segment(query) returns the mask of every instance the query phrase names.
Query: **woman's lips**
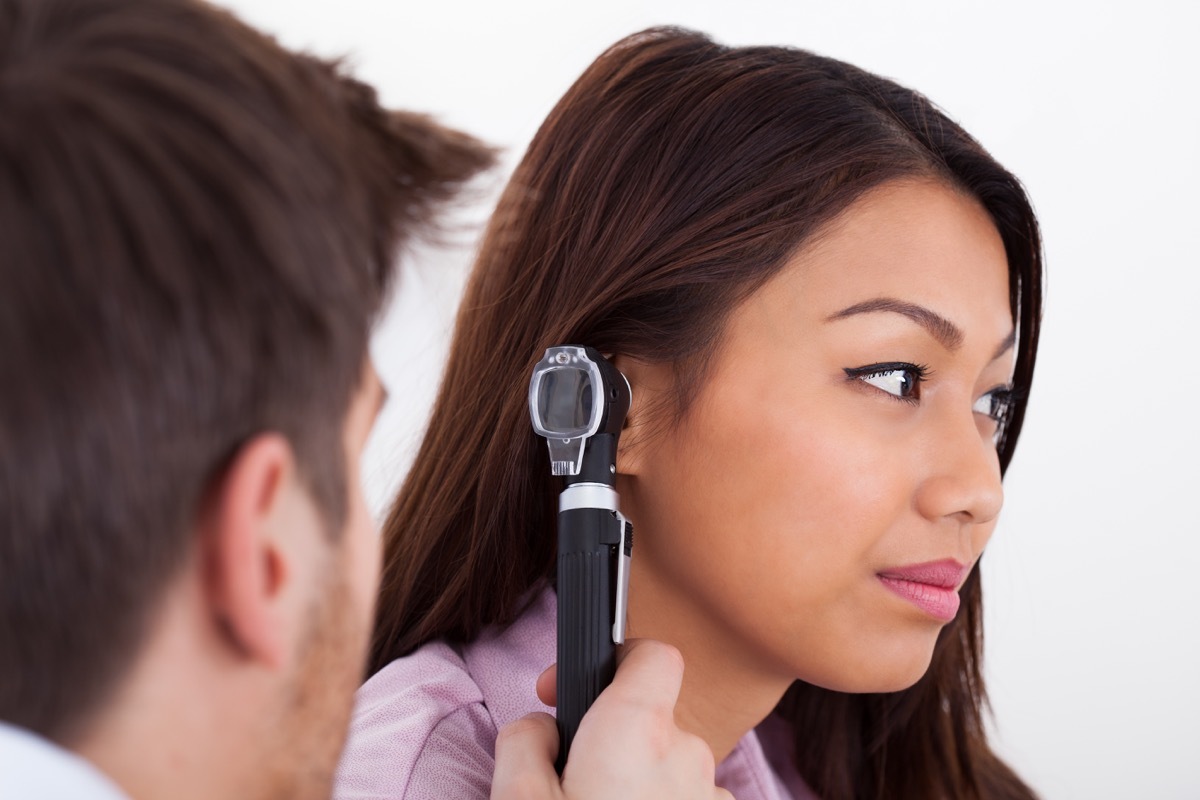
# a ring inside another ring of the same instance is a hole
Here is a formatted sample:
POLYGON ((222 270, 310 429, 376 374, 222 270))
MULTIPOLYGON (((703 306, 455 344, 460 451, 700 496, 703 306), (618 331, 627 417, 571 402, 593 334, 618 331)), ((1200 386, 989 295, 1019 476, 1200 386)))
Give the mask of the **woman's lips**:
POLYGON ((944 623, 952 621, 958 611, 960 600, 957 589, 966 575, 967 568, 952 559, 888 569, 880 572, 876 575, 885 587, 934 618, 944 623))

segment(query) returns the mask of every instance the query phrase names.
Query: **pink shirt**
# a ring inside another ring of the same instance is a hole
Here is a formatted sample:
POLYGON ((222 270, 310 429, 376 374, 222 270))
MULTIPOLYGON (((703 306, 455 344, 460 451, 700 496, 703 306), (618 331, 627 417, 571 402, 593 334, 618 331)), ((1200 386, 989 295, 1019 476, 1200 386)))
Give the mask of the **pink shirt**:
MULTIPOLYGON (((369 679, 358 691, 348 742, 335 778, 334 800, 488 798, 494 763, 494 744, 499 728, 533 711, 554 712, 535 697, 535 680, 555 659, 556 597, 549 589, 541 594, 527 612, 506 630, 490 629, 460 650, 440 641, 427 644, 408 656, 394 661, 369 679)), ((816 800, 792 765, 790 733, 781 721, 771 718, 745 735, 717 769, 717 782, 740 800, 816 800)))

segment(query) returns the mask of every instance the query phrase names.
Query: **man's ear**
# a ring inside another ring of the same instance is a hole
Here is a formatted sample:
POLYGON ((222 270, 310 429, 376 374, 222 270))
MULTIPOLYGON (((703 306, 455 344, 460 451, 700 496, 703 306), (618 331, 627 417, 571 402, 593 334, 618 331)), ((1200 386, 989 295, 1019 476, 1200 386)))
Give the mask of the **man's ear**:
POLYGON ((283 435, 262 433, 244 444, 208 494, 200 523, 200 536, 205 582, 205 595, 219 630, 239 656, 256 661, 269 668, 281 668, 288 657, 284 592, 295 568, 278 537, 281 521, 286 519, 296 465, 291 447, 283 435))
POLYGON ((650 442, 660 430, 670 401, 674 378, 669 364, 652 364, 624 355, 616 355, 613 360, 614 366, 624 374, 630 385, 632 398, 618 445, 617 473, 636 477, 644 470, 650 442))

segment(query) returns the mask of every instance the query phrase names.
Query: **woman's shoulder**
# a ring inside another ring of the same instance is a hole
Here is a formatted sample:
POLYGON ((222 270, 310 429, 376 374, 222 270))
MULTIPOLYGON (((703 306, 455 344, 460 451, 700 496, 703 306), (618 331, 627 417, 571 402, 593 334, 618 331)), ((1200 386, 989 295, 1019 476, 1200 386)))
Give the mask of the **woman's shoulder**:
POLYGON ((430 642, 404 658, 396 659, 374 675, 358 690, 346 748, 337 772, 334 796, 339 800, 374 798, 401 798, 488 797, 494 765, 494 743, 500 727, 532 711, 553 711, 537 700, 534 687, 538 674, 554 660, 554 614, 553 593, 548 599, 539 595, 514 624, 502 630, 489 630, 473 642, 457 647, 443 641, 430 642))
POLYGON ((357 693, 347 741, 336 775, 334 797, 340 799, 359 798, 486 797, 490 787, 496 731, 485 708, 481 691, 469 674, 464 660, 450 645, 439 641, 423 646, 409 656, 395 660, 370 678, 357 693))

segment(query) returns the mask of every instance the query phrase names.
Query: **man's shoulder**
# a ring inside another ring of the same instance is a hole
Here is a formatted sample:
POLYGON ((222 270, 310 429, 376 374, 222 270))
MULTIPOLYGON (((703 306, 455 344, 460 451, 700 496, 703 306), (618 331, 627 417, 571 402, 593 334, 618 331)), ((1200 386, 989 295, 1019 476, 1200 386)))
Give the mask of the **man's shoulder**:
POLYGON ((86 760, 29 731, 0 721, 0 798, 21 798, 25 800, 54 800, 65 797, 81 800, 127 800, 126 796, 108 777, 86 760))

